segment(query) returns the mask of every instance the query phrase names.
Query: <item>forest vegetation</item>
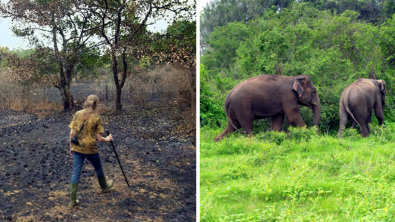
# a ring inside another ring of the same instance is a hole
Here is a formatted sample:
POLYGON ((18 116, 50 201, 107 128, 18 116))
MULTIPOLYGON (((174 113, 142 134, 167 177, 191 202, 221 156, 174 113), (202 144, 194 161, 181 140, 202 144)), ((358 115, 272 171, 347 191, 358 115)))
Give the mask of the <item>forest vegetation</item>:
MULTIPOLYGON (((200 78, 201 84, 201 125, 222 126, 227 121, 223 108, 224 100, 228 92, 238 83, 250 77, 262 74, 273 74, 293 76, 305 74, 310 76, 318 91, 322 106, 320 126, 321 132, 332 133, 338 130, 339 118, 338 112, 340 96, 344 88, 359 78, 381 79, 386 81, 387 94, 385 107, 386 121, 394 120, 393 107, 395 103, 394 99, 395 47, 395 15, 387 15, 387 19, 383 21, 379 20, 374 22, 362 16, 360 11, 348 10, 341 12, 331 9, 324 9, 311 2, 296 2, 284 8, 278 8, 275 4, 265 9, 263 15, 255 15, 254 20, 229 22, 224 25, 215 27, 207 39, 208 44, 201 56, 200 78)), ((302 117, 307 125, 311 125, 312 117, 306 107, 301 107, 302 117)), ((203 11, 201 16, 202 22, 202 29, 206 29, 204 20, 207 12, 203 11)), ((219 1, 217 6, 229 5, 219 1)), ((247 12, 246 17, 250 16, 247 12)), ((386 11, 390 9, 381 9, 386 11)))
POLYGON ((395 1, 380 1, 262 1, 214 0, 206 6, 200 15, 201 20, 200 109, 201 141, 200 146, 201 174, 200 217, 202 221, 393 221, 395 216, 393 203, 394 175, 391 169, 395 166, 394 157, 395 153, 391 147, 394 141, 395 101, 394 93, 395 55, 395 1), (310 76, 319 95, 321 103, 321 118, 318 131, 313 125, 313 115, 307 107, 299 106, 306 128, 293 128, 285 120, 282 133, 270 132, 271 119, 254 120, 253 137, 249 138, 237 132, 217 143, 212 140, 226 128, 227 122, 224 107, 225 97, 234 86, 244 80, 262 74, 272 74, 294 76, 305 74, 310 76), (381 79, 386 81, 385 124, 379 128, 377 118, 372 114, 371 135, 362 139, 358 126, 352 129, 350 120, 341 139, 337 137, 339 126, 339 101, 343 89, 359 78, 381 79))

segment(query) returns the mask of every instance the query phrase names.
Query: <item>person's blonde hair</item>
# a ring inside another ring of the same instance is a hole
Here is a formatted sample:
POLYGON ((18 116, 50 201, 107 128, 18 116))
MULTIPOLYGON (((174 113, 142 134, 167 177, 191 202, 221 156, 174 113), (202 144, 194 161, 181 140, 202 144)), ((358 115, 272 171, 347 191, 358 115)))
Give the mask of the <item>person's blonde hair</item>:
POLYGON ((90 115, 90 114, 94 113, 97 106, 99 100, 97 96, 95 95, 89 95, 84 103, 84 119, 87 119, 90 115))

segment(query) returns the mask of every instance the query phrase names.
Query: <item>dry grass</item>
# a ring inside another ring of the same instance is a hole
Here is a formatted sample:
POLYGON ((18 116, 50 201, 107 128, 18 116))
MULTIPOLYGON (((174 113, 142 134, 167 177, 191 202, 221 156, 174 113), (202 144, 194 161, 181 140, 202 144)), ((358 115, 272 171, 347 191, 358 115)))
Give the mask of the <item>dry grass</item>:
MULTIPOLYGON (((183 122, 177 130, 185 130, 190 131, 195 129, 196 113, 195 107, 196 99, 195 101, 196 90, 194 72, 181 66, 175 65, 169 66, 162 66, 150 71, 145 71, 139 70, 139 74, 128 77, 122 93, 123 98, 129 100, 132 106, 143 108, 150 108, 159 106, 166 107, 174 107, 174 115, 169 118, 177 119, 183 122)), ((46 96, 45 88, 36 88, 24 86, 12 81, 8 78, 9 74, 9 70, 5 68, 0 68, 0 109, 30 112, 41 116, 50 114, 54 111, 61 111, 63 108, 62 104, 50 102, 46 96)), ((103 101, 103 106, 99 108, 101 112, 109 112, 112 106, 108 106, 108 102, 115 100, 115 85, 110 75, 107 79, 103 79, 97 80, 94 84, 94 90, 99 97, 100 101, 103 101)), ((85 98, 81 99, 76 99, 76 106, 81 108, 85 98)), ((72 85, 75 86, 79 83, 73 82, 72 85)))
POLYGON ((95 94, 96 95, 98 96, 100 101, 104 101, 107 102, 112 97, 114 97, 115 91, 115 85, 112 76, 108 75, 107 75, 104 77, 103 75, 101 79, 97 79, 93 82, 95 82, 94 86, 95 94))
POLYGON ((0 109, 6 110, 5 109, 17 111, 22 111, 41 114, 39 115, 44 115, 48 114, 53 111, 58 111, 63 109, 62 105, 58 103, 48 101, 45 95, 45 89, 41 89, 35 88, 31 86, 23 86, 17 82, 13 81, 9 78, 10 74, 9 70, 6 68, 0 68, 0 109))
POLYGON ((195 104, 195 97, 196 93, 195 80, 191 71, 180 66, 172 65, 174 66, 162 66, 150 71, 128 79, 127 86, 129 89, 129 94, 134 104, 142 107, 146 107, 150 105, 151 97, 160 97, 162 105, 168 106, 167 105, 185 108, 193 108, 195 104))
POLYGON ((196 134, 196 113, 195 109, 191 109, 183 112, 174 113, 173 117, 171 118, 176 119, 180 120, 180 124, 178 124, 175 130, 177 132, 182 132, 182 134, 186 134, 185 135, 194 137, 196 134))
POLYGON ((0 109, 11 109, 11 106, 16 106, 12 104, 16 97, 20 97, 21 86, 11 81, 10 77, 9 79, 10 74, 9 70, 5 68, 1 68, 0 71, 0 109))
POLYGON ((130 77, 127 81, 126 89, 124 89, 124 93, 130 97, 133 104, 142 108, 147 108, 153 106, 157 106, 174 107, 174 111, 170 118, 174 119, 180 122, 177 128, 173 130, 179 132, 183 132, 189 135, 195 135, 196 127, 196 89, 194 72, 181 66, 174 65, 170 66, 162 66, 148 72, 136 76, 130 77), (152 98, 160 98, 159 104, 152 98), (156 104, 150 104, 154 102, 156 104))

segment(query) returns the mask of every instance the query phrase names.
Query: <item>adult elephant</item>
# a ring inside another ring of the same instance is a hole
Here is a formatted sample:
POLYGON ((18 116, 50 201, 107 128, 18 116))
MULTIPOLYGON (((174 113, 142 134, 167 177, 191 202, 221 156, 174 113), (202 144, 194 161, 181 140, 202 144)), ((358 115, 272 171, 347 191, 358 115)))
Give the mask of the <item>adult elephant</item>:
POLYGON ((314 115, 313 125, 318 126, 321 112, 320 100, 316 89, 311 79, 308 75, 293 76, 271 75, 260 75, 241 82, 232 89, 227 96, 225 102, 225 111, 227 116, 228 122, 227 128, 219 135, 214 140, 219 141, 234 131, 242 128, 248 135, 252 135, 252 127, 254 119, 260 119, 268 117, 272 117, 272 129, 275 131, 280 131, 284 120, 284 115, 293 126, 305 126, 298 105, 303 105, 312 108, 314 115))
POLYGON ((372 109, 375 109, 375 114, 379 122, 380 127, 384 120, 384 109, 386 89, 386 84, 384 80, 377 80, 361 78, 357 80, 343 90, 340 100, 339 108, 340 116, 339 132, 338 135, 340 137, 347 123, 349 116, 360 126, 363 137, 369 136, 370 130, 368 125, 371 121, 372 109))

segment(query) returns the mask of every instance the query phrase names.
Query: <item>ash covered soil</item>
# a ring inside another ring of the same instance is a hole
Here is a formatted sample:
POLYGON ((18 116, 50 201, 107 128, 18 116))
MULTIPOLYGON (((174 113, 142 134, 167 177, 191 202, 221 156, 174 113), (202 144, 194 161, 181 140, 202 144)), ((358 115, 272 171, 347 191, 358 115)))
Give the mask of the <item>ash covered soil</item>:
POLYGON ((69 182, 72 172, 72 158, 69 153, 69 145, 68 141, 69 131, 68 125, 72 118, 71 114, 58 112, 42 117, 27 113, 12 111, 0 111, 0 221, 153 221, 196 221, 196 159, 195 132, 183 130, 184 121, 173 108, 155 108, 148 110, 130 110, 121 115, 114 115, 109 112, 101 114, 104 127, 113 134, 115 146, 131 188, 127 186, 110 143, 98 143, 105 175, 116 182, 111 193, 102 194, 93 167, 86 159, 80 180, 77 197, 80 202, 79 206, 69 210, 69 182))

